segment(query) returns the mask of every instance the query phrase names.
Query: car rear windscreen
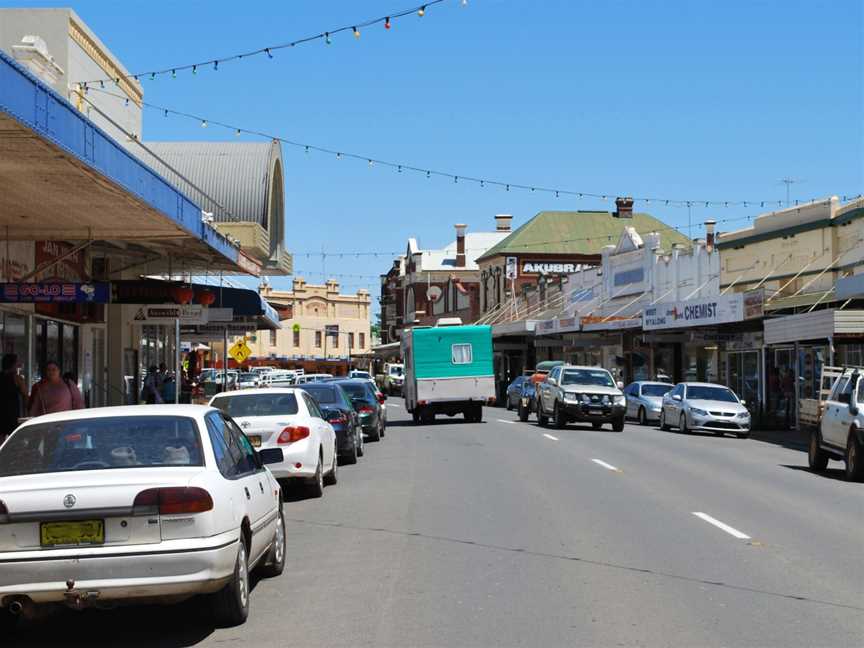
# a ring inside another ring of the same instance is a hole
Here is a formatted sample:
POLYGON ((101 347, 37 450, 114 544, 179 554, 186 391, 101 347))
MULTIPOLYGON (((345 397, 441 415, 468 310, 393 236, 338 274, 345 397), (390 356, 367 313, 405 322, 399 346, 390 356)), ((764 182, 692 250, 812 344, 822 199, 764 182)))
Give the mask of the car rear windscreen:
POLYGON ((303 389, 313 396, 319 404, 327 404, 338 403, 340 400, 336 392, 336 388, 323 385, 317 385, 313 383, 304 385, 303 389))
POLYGON ((125 468, 181 466, 203 466, 203 455, 197 423, 192 418, 173 416, 128 416, 124 417, 101 417, 28 425, 17 430, 0 449, 0 477, 31 474, 125 468))
POLYGON ((229 416, 235 417, 277 416, 298 414, 298 407, 296 396, 292 393, 277 393, 267 394, 243 394, 220 396, 214 399, 211 404, 229 416))
POLYGON ((346 382, 339 385, 346 391, 350 398, 355 398, 372 399, 372 396, 370 392, 370 388, 365 384, 359 383, 353 383, 346 382))
POLYGON ((674 386, 670 384, 665 384, 661 385, 657 384, 644 384, 641 389, 641 393, 643 396, 654 397, 661 397, 670 391, 674 386))

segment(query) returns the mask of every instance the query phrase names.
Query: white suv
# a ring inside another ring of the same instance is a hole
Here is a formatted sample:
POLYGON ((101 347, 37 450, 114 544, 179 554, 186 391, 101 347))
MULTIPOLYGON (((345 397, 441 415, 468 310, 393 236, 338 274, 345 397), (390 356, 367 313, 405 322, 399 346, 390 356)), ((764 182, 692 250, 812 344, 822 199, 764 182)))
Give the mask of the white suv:
POLYGON ((825 404, 819 428, 812 433, 809 446, 808 457, 810 468, 817 471, 826 469, 829 459, 844 460, 846 465, 846 478, 851 481, 864 481, 864 402, 864 374, 858 369, 846 369, 836 381, 825 404))

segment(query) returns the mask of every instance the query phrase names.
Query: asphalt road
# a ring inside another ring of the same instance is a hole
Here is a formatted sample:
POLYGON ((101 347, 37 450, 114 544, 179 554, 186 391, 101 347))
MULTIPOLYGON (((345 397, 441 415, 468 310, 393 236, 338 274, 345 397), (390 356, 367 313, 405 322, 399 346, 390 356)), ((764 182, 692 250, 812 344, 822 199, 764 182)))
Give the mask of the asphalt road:
POLYGON ((338 484, 328 488, 320 501, 294 496, 284 504, 288 526, 288 566, 280 578, 256 582, 249 622, 239 628, 213 628, 198 604, 56 614, 42 621, 26 623, 7 645, 217 646, 709 646, 864 646, 864 484, 845 483, 837 463, 824 475, 806 470, 806 453, 765 442, 669 432, 629 424, 621 434, 573 424, 559 431, 519 422, 505 409, 486 409, 483 425, 447 418, 431 426, 414 426, 397 398, 388 401, 390 426, 382 443, 370 444, 359 465, 342 467, 338 484))

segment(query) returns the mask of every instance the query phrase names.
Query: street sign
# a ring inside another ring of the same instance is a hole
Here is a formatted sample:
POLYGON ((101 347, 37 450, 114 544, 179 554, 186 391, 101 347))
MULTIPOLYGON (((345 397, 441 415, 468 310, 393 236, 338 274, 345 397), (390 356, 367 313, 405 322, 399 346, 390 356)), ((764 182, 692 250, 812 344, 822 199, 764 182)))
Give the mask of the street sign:
POLYGON ((251 356, 252 352, 250 348, 246 344, 244 339, 240 339, 229 349, 228 353, 238 364, 242 364, 251 356))
POLYGON ((179 319, 181 324, 206 324, 208 320, 208 313, 206 308, 200 305, 168 305, 149 305, 140 307, 133 318, 134 323, 151 324, 172 324, 179 319))

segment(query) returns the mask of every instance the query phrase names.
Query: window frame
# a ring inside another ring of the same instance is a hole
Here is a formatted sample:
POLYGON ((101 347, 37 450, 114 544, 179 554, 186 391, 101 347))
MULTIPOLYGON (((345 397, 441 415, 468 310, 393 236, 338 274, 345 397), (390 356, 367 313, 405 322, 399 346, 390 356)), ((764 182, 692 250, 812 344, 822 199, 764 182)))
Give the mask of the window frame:
POLYGON ((461 342, 459 343, 455 343, 451 345, 451 364, 456 365, 468 365, 473 364, 473 344, 469 342, 461 342), (467 357, 467 361, 457 361, 456 356, 456 352, 457 348, 461 350, 467 348, 468 352, 467 357))

